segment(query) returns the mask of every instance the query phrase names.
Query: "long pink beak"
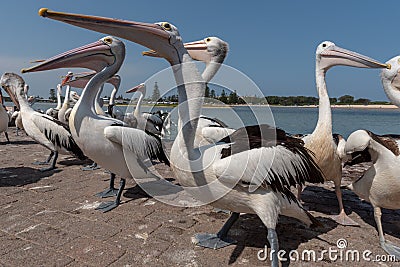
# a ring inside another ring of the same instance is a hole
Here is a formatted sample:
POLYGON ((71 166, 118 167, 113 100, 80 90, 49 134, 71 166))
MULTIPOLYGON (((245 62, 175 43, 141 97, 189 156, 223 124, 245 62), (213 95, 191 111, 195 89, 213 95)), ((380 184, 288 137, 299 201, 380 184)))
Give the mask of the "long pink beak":
POLYGON ((135 92, 144 87, 146 85, 143 83, 140 84, 126 91, 125 93, 130 93, 135 92))
POLYGON ((21 70, 22 73, 50 70, 59 68, 70 67, 75 67, 93 69, 91 70, 99 71, 108 65, 114 62, 114 56, 111 51, 110 47, 100 40, 95 42, 73 49, 55 56, 35 66, 21 70), (105 60, 106 56, 110 59, 105 60))

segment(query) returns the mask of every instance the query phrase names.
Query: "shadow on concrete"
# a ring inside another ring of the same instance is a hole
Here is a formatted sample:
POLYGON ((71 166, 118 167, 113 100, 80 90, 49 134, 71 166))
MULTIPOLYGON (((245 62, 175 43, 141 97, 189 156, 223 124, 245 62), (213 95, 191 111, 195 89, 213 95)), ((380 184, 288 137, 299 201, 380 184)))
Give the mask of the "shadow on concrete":
POLYGON ((6 168, 0 168, 0 187, 21 186, 38 182, 40 180, 46 177, 50 177, 55 173, 61 171, 56 169, 51 171, 41 172, 37 169, 29 167, 8 167, 6 168))

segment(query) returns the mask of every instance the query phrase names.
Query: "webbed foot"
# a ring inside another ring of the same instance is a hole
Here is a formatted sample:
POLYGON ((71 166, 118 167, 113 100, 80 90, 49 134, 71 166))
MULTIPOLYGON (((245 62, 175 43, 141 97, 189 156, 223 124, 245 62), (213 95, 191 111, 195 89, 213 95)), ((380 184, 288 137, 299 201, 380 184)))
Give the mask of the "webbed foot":
POLYGON ((93 164, 89 165, 87 165, 81 168, 83 171, 91 171, 96 170, 101 168, 97 165, 98 164, 94 162, 93 164))
POLYGON ((387 242, 381 242, 381 247, 390 255, 394 255, 397 261, 398 260, 399 262, 400 258, 400 247, 398 247, 395 245, 391 243, 386 241, 387 242))
POLYGON ((333 215, 329 217, 339 224, 346 226, 360 226, 359 223, 356 222, 346 215, 345 212, 342 212, 338 215, 333 215))
POLYGON ((118 190, 118 189, 113 188, 109 188, 105 190, 96 194, 95 195, 95 196, 103 198, 112 197, 117 196, 118 190))
POLYGON ((196 235, 192 238, 192 242, 197 245, 203 247, 209 248, 216 249, 222 248, 233 244, 236 244, 236 241, 227 237, 223 239, 222 239, 216 234, 200 233, 198 234, 194 234, 196 235))

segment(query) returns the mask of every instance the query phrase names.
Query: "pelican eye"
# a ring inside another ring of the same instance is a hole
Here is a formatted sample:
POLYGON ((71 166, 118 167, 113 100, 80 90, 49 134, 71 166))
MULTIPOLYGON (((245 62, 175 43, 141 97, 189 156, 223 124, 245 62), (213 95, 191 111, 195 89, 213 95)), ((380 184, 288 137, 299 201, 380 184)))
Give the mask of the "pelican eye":
POLYGON ((166 30, 169 31, 173 28, 171 26, 168 22, 164 22, 164 24, 163 22, 161 26, 166 30))
POLYGON ((211 41, 211 37, 210 39, 209 37, 205 39, 206 42, 210 42, 211 41))
POLYGON ((112 38, 108 37, 104 38, 103 41, 107 44, 112 44, 113 41, 112 38))

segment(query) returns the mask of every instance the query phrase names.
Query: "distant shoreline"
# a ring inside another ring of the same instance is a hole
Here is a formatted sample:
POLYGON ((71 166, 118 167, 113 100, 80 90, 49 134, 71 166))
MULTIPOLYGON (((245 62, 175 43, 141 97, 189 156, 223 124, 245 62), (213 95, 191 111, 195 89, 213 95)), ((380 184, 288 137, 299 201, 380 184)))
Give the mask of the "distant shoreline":
MULTIPOLYGON (((318 105, 314 105, 294 106, 270 105, 263 104, 257 105, 258 104, 248 105, 215 105, 205 104, 204 103, 203 108, 221 108, 240 107, 244 106, 257 107, 264 107, 285 108, 318 108, 318 105)), ((390 104, 374 104, 372 105, 331 105, 331 108, 336 109, 399 109, 396 105, 390 104)), ((177 106, 167 105, 155 105, 155 107, 175 107, 177 106)), ((142 105, 145 106, 153 106, 151 105, 142 105)))
MULTIPOLYGON (((331 105, 331 108, 346 109, 399 109, 396 105, 390 104, 385 104, 379 105, 381 104, 375 105, 377 104, 367 105, 353 105, 349 104, 351 105, 331 105)), ((314 108, 318 108, 318 105, 314 105, 296 106, 277 106, 271 105, 271 107, 297 107, 314 108)))
MULTIPOLYGON (((286 108, 318 108, 318 105, 310 105, 294 106, 272 105, 261 104, 237 105, 232 105, 208 104, 204 104, 202 108, 221 108, 240 107, 244 106, 257 107, 263 107, 286 108)), ((330 105, 334 109, 398 109, 397 105, 389 104, 379 104, 361 105, 357 105, 351 104, 349 105, 330 105)), ((154 105, 144 104, 143 107, 169 107, 173 108, 178 105, 173 105, 169 104, 163 105, 164 104, 154 105)), ((5 102, 6 106, 11 107, 14 105, 10 102, 5 102)), ((128 104, 118 104, 115 106, 128 106, 128 104)), ((51 103, 53 102, 40 102, 43 103, 51 103)))

